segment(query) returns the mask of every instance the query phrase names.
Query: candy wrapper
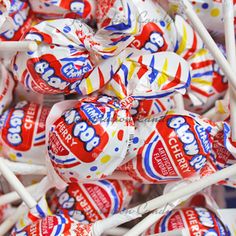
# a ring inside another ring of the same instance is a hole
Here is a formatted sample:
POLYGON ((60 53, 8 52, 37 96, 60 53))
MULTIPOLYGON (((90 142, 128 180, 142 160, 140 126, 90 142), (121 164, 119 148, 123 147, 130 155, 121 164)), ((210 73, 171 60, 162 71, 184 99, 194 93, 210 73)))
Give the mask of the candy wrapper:
POLYGON ((2 114, 5 109, 11 104, 13 97, 13 89, 15 85, 14 81, 11 75, 4 66, 0 64, 0 75, 1 73, 0 82, 0 114, 2 114))
POLYGON ((113 38, 103 38, 97 32, 95 35, 90 27, 78 20, 68 19, 60 19, 62 20, 45 21, 31 28, 25 38, 27 40, 36 40, 39 46, 37 51, 33 53, 23 52, 18 52, 13 61, 13 71, 15 78, 33 91, 46 94, 68 93, 75 93, 76 88, 83 91, 88 88, 90 93, 102 87, 110 79, 111 75, 112 69, 116 70, 119 65, 117 62, 121 58, 103 61, 102 57, 110 57, 118 54, 132 41, 132 37, 125 37, 113 35, 113 38), (94 84, 99 87, 94 90, 94 84), (79 87, 82 82, 84 88, 79 87), (99 64, 98 68, 93 68, 99 64), (83 78, 86 85, 83 84, 83 78), (113 68, 114 61, 116 63, 113 68), (97 81, 99 77, 101 81, 97 81))
MULTIPOLYGON (((11 204, 6 204, 2 205, 1 203, 0 208, 0 223, 1 223, 12 213, 12 209, 10 205, 11 204)), ((0 195, 1 197, 1 192, 0 195)))
MULTIPOLYGON (((16 40, 16 41, 20 39, 25 32, 29 29, 34 19, 28 2, 26 1, 15 0, 13 1, 5 1, 7 6, 3 15, 0 15, 0 41, 16 40), (2 22, 2 27, 1 25, 2 22)), ((1 4, 2 0, 0 3, 0 7, 2 5, 1 4)))
POLYGON ((111 96, 115 96, 121 99, 131 96, 136 99, 140 100, 147 99, 151 99, 162 98, 172 94, 177 91, 183 94, 185 93, 190 81, 189 67, 186 61, 180 57, 176 54, 171 52, 163 52, 152 54, 146 54, 135 51, 135 53, 129 56, 129 58, 123 62, 118 71, 113 74, 113 79, 108 82, 102 91, 105 94, 111 96))
POLYGON ((41 17, 45 19, 51 19, 68 17, 75 18, 79 18, 87 20, 91 22, 95 18, 95 14, 96 2, 93 0, 55 0, 57 1, 51 0, 29 0, 31 4, 32 10, 41 17))
POLYGON ((202 119, 195 114, 186 112, 182 113, 171 111, 170 111, 151 116, 135 122, 135 133, 125 160, 126 164, 122 165, 119 169, 127 173, 136 180, 146 183, 165 183, 175 181, 184 178, 189 178, 198 175, 205 175, 214 172, 216 167, 208 163, 211 162, 212 154, 213 138, 220 129, 214 124, 202 119))
POLYGON ((12 108, 4 112, 1 118, 1 141, 3 150, 2 151, 4 156, 14 161, 25 162, 30 163, 41 164, 45 164, 45 156, 46 152, 45 145, 45 129, 46 119, 49 113, 49 108, 39 105, 35 103, 31 103, 26 101, 23 101, 18 103, 12 108))
POLYGON ((124 159, 134 130, 134 125, 133 120, 128 110, 123 108, 119 100, 104 96, 102 97, 90 97, 81 99, 78 101, 72 101, 62 102, 53 107, 49 116, 47 127, 48 127, 48 153, 50 160, 58 175, 67 183, 82 181, 93 179, 99 179, 103 176, 111 174, 124 159), (66 104, 69 106, 63 108, 66 104), (54 116, 53 120, 50 116, 54 116))
POLYGON ((175 108, 176 106, 174 98, 171 94, 170 96, 166 96, 162 98, 156 99, 135 100, 132 102, 132 106, 130 112, 134 120, 134 121, 142 119, 148 117, 152 115, 161 113, 162 112, 167 110, 171 110, 175 108))
POLYGON ((157 234, 164 232, 168 232, 179 229, 185 229, 183 235, 187 236, 188 235, 192 236, 197 235, 202 236, 211 235, 215 235, 222 236, 231 235, 227 227, 222 222, 218 216, 212 211, 208 209, 204 208, 196 207, 190 207, 172 211, 163 217, 156 223, 147 230, 143 235, 157 234))
POLYGON ((132 182, 128 181, 106 180, 99 180, 101 181, 87 182, 82 184, 70 183, 66 189, 60 191, 56 190, 53 195, 48 196, 52 199, 48 202, 53 213, 62 212, 70 215, 74 219, 84 224, 92 223, 110 216, 121 211, 127 207, 132 198, 135 186, 132 182))
POLYGON ((7 28, 7 27, 11 26, 11 28, 13 23, 12 18, 10 18, 8 13, 10 9, 11 4, 9 0, 1 0, 0 5, 0 33, 4 32, 7 28))
POLYGON ((44 197, 40 199, 40 200, 36 207, 33 208, 29 211, 26 210, 26 213, 23 213, 19 220, 15 225, 12 231, 12 235, 18 235, 18 233, 26 227, 29 226, 35 222, 36 222, 41 219, 46 217, 52 215, 46 201, 44 197))
MULTIPOLYGON (((179 45, 178 49, 176 53, 183 57, 189 63, 191 70, 190 69, 191 77, 191 83, 186 95, 185 98, 186 109, 198 113, 202 113, 206 111, 213 106, 216 100, 224 96, 228 88, 228 82, 222 71, 209 51, 205 48, 203 43, 201 39, 198 35, 193 29, 181 16, 177 15, 175 18, 175 24, 177 31, 179 45)), ((219 46, 223 54, 225 54, 223 47, 219 46)))
POLYGON ((62 235, 67 235, 76 236, 74 235, 86 236, 91 235, 92 228, 91 224, 88 225, 80 224, 68 216, 64 215, 51 215, 53 216, 48 216, 42 219, 37 221, 30 225, 26 227, 22 230, 18 232, 12 234, 12 236, 20 236, 24 235, 31 236, 36 235, 45 236, 49 235, 53 236, 62 235))
POLYGON ((157 2, 151 0, 149 1, 134 0, 130 1, 124 0, 116 0, 108 2, 109 1, 99 0, 97 6, 97 15, 98 29, 103 28, 107 30, 121 32, 132 32, 136 31, 135 39, 130 46, 148 52, 154 53, 160 51, 174 51, 177 42, 175 29, 173 21, 168 15, 160 6, 157 2))

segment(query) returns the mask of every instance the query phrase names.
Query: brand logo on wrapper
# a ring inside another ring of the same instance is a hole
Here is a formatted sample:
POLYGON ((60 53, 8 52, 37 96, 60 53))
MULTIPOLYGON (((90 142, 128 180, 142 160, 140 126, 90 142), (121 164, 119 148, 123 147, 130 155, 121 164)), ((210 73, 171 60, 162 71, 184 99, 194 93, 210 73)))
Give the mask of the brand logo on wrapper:
POLYGON ((228 230, 226 226, 223 225, 214 212, 204 208, 186 208, 179 210, 175 210, 169 213, 165 216, 160 219, 157 223, 148 229, 145 233, 145 235, 156 234, 164 232, 168 232, 173 230, 185 228, 188 232, 188 235, 193 236, 198 236, 202 235, 207 236, 222 236, 231 235, 228 230))
POLYGON ((134 41, 133 41, 131 45, 136 48, 140 49, 153 53, 160 51, 166 51, 168 46, 164 39, 162 30, 154 23, 151 22, 146 24, 145 25, 140 35, 136 36, 134 41))
POLYGON ((30 9, 28 3, 17 0, 11 2, 11 6, 9 14, 10 17, 12 18, 13 28, 9 29, 1 34, 0 35, 0 39, 5 40, 18 40, 22 35, 27 28, 30 27, 31 18, 30 9))
MULTIPOLYGON (((63 165, 75 165, 79 164, 78 160, 81 160, 82 162, 89 163, 93 162, 96 158, 103 150, 106 145, 107 145, 109 137, 108 135, 99 123, 97 124, 91 125, 92 123, 85 115, 82 110, 79 112, 76 108, 68 111, 59 119, 54 123, 54 129, 50 135, 50 141, 49 143, 52 153, 62 157, 65 156, 65 161, 63 161, 63 165), (76 158, 67 158, 68 153, 67 149, 74 154, 76 158)), ((57 162, 61 162, 60 160, 54 159, 57 162)), ((50 158, 56 158, 55 156, 50 158)))
POLYGON ((100 180, 102 181, 93 182, 81 184, 72 183, 63 191, 58 193, 53 199, 51 205, 53 209, 65 212, 69 214, 72 218, 78 221, 86 224, 91 222, 95 222, 101 219, 106 218, 115 213, 121 211, 125 207, 126 207, 130 200, 134 189, 132 183, 127 181, 100 180), (132 189, 131 193, 128 192, 129 188, 133 188, 132 189))

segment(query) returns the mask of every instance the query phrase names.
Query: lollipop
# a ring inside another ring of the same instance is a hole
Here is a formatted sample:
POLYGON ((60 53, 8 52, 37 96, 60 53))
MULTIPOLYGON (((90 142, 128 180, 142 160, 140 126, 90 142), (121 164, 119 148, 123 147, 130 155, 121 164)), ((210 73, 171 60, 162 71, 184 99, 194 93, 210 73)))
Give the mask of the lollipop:
POLYGON ((228 228, 224 225, 220 219, 214 212, 210 210, 205 208, 195 207, 185 208, 178 210, 174 210, 169 213, 148 229, 143 235, 157 234, 164 232, 168 232, 179 229, 185 229, 184 235, 188 235, 192 236, 197 235, 201 236, 210 235, 219 235, 221 236, 230 235, 228 228))
POLYGON ((74 92, 82 88, 77 88, 84 78, 86 84, 86 88, 88 87, 90 93, 100 88, 110 79, 113 70, 119 67, 119 60, 122 60, 122 57, 105 61, 101 57, 107 58, 119 54, 132 40, 132 38, 113 35, 113 37, 102 38, 99 33, 94 34, 90 27, 78 20, 68 19, 59 19, 61 20, 45 21, 31 28, 25 38, 27 40, 35 40, 39 44, 38 51, 32 53, 25 52, 17 53, 13 61, 13 73, 16 79, 35 92, 46 94, 69 94, 74 92))
POLYGON ((41 17, 45 19, 62 18, 66 16, 66 17, 79 18, 85 19, 90 21, 94 19, 95 17, 95 12, 96 4, 94 0, 62 0, 29 0, 31 4, 31 7, 34 13, 38 14, 41 17))
POLYGON ((192 113, 181 114, 173 111, 169 111, 155 116, 151 116, 135 122, 135 133, 128 152, 126 158, 127 163, 122 166, 118 169, 126 172, 136 180, 148 183, 164 183, 178 180, 184 178, 189 178, 194 176, 197 174, 205 175, 205 174, 213 171, 213 167, 209 167, 208 163, 211 159, 212 141, 211 133, 216 129, 212 124, 205 122, 192 113))
POLYGON ((45 218, 39 220, 26 227, 22 230, 18 232, 12 234, 12 236, 19 236, 26 235, 30 236, 37 235, 44 236, 49 235, 53 236, 54 235, 75 235, 86 236, 91 235, 90 232, 91 234, 92 225, 88 225, 80 224, 68 216, 64 215, 54 215, 52 216, 48 216, 45 218))
POLYGON ((3 150, 2 151, 5 157, 15 161, 33 163, 37 164, 41 164, 45 163, 45 127, 46 119, 49 113, 49 108, 25 101, 23 101, 18 103, 12 108, 4 112, 1 118, 1 141, 3 150))
MULTIPOLYGON (((2 24, 0 32, 0 41, 13 40, 19 40, 22 36, 30 27, 32 23, 33 19, 32 13, 30 9, 29 3, 26 1, 14 0, 16 1, 3 1, 6 2, 7 7, 3 15, 0 15, 0 25, 2 24), (5 16, 5 22, 3 18, 1 17, 5 16)), ((1 5, 3 3, 0 3, 0 7, 1 5)))
MULTIPOLYGON (((54 114, 55 118, 51 123, 48 138, 48 153, 51 163, 60 177, 67 183, 74 182, 83 181, 91 179, 98 179, 104 176, 111 174, 123 160, 127 151, 129 143, 129 139, 132 137, 134 126, 132 118, 129 112, 121 106, 119 100, 104 96, 102 97, 95 97, 85 98, 78 101, 69 102, 70 108, 65 110, 61 114, 54 114)), ((57 109, 63 110, 63 102, 57 105, 57 109)), ((54 111, 52 110, 52 116, 54 111)))
POLYGON ((105 180, 99 180, 101 181, 88 182, 81 184, 74 183, 70 183, 66 189, 60 191, 56 190, 52 195, 48 196, 52 199, 48 202, 53 213, 59 212, 63 212, 70 215, 74 219, 84 224, 92 223, 98 220, 106 218, 116 213, 121 211, 127 207, 133 195, 134 189, 134 184, 129 181, 105 180))
MULTIPOLYGON (((209 51, 205 48, 203 43, 201 39, 198 35, 192 28, 181 16, 177 15, 175 18, 175 26, 176 26, 179 44, 178 50, 175 52, 188 61, 191 69, 190 71, 191 75, 191 83, 189 88, 186 94, 185 99, 186 109, 198 113, 202 113, 212 107, 217 99, 223 97, 228 87, 228 82, 222 71, 209 51)), ((224 52, 223 47, 222 50, 224 52)))

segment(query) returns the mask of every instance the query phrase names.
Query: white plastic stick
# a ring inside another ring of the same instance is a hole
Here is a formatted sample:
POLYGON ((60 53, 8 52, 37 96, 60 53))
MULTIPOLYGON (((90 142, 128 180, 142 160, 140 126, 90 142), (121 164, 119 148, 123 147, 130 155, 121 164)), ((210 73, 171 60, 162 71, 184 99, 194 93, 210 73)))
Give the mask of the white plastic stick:
MULTIPOLYGON (((182 203, 182 202, 186 200, 193 194, 197 193, 195 192, 194 192, 190 195, 187 195, 182 198, 178 199, 175 201, 161 208, 157 209, 150 214, 137 224, 129 231, 123 236, 128 236, 139 235, 149 228, 150 227, 155 223, 164 215, 168 212, 172 210, 182 203)), ((175 187, 172 187, 172 191, 177 190, 182 188, 182 186, 186 185, 185 182, 183 182, 179 185, 176 184, 175 187)))
POLYGON ((127 231, 128 233, 128 229, 126 228, 120 227, 116 227, 118 228, 110 229, 106 231, 105 232, 106 235, 119 236, 124 235, 127 231))
POLYGON ((185 186, 178 190, 173 191, 156 198, 130 209, 128 209, 123 212, 118 213, 110 217, 100 221, 98 221, 93 225, 93 229, 92 236, 99 236, 106 230, 117 227, 119 225, 137 218, 144 214, 149 212, 167 205, 171 202, 173 202, 186 196, 193 193, 200 191, 205 188, 217 183, 222 180, 226 179, 232 176, 236 175, 236 164, 221 170, 209 176, 203 178, 185 186))
MULTIPOLYGON (((236 90, 236 84, 235 77, 230 65, 223 55, 213 39, 193 9, 193 8, 189 0, 181 0, 180 3, 182 3, 183 7, 184 7, 184 11, 186 15, 191 22, 194 28, 198 33, 203 41, 207 47, 207 48, 211 53, 216 61, 227 77, 231 84, 234 90, 236 90)), ((233 92, 236 93, 235 91, 233 92)))
POLYGON ((176 106, 178 110, 184 110, 185 109, 184 104, 184 102, 183 95, 179 93, 176 93, 174 96, 174 101, 175 99, 176 106))
POLYGON ((41 165, 31 164, 17 162, 13 162, 6 159, 0 157, 0 161, 5 163, 12 172, 17 175, 46 175, 47 173, 47 171, 46 166, 41 165))
POLYGON ((37 204, 37 203, 34 199, 28 192, 23 185, 13 173, 13 172, 9 170, 9 169, 4 163, 1 159, 0 161, 0 171, 3 176, 8 182, 15 190, 17 192, 28 207, 31 208, 35 207, 37 204))
MULTIPOLYGON (((0 196, 0 207, 1 205, 10 204, 16 201, 21 200, 21 199, 17 192, 13 191, 13 192, 8 193, 0 196)), ((32 185, 28 187, 26 187, 27 191, 31 194, 33 193, 38 186, 40 184, 35 184, 33 185, 32 185)))
MULTIPOLYGON (((235 68, 236 64, 236 58, 235 49, 236 51, 235 42, 236 44, 235 40, 234 19, 234 11, 233 6, 234 8, 233 0, 224 0, 224 17, 225 35, 226 47, 227 57, 232 69, 232 71, 234 74, 234 81, 236 81, 236 72, 235 68)), ((231 137, 233 141, 236 141, 236 95, 233 91, 231 87, 232 87, 231 80, 230 83, 229 87, 230 99, 230 110, 231 130, 231 137)))
POLYGON ((38 48, 38 46, 36 42, 32 41, 11 41, 5 42, 7 41, 4 41, 0 42, 0 51, 9 51, 13 52, 22 51, 36 51, 38 48))

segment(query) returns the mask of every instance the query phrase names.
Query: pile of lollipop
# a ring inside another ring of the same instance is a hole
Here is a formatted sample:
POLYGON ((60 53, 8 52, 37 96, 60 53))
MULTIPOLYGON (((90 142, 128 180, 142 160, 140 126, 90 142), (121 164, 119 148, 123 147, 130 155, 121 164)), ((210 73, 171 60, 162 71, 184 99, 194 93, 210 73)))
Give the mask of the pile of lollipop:
MULTIPOLYGON (((231 151, 235 144, 230 137, 231 131, 228 98, 228 81, 220 67, 184 14, 175 7, 173 1, 139 0, 0 0, 0 41, 32 41, 37 43, 37 51, 21 51, 5 54, 0 52, 0 132, 1 156, 13 162, 44 166, 47 172, 48 190, 44 192, 37 208, 26 213, 12 229, 10 235, 96 235, 96 222, 106 219, 135 203, 135 194, 144 194, 145 186, 175 183, 186 180, 200 179, 235 163, 235 158, 231 151), (216 106, 216 113, 213 121, 204 117, 204 113, 216 106), (179 106, 180 100, 184 103, 184 108, 179 106)), ((191 202, 170 212, 158 221, 143 234, 148 235, 185 228, 189 235, 230 235, 227 228, 210 205, 191 202)), ((192 5, 216 40, 221 51, 225 56, 224 33, 222 29, 222 3, 218 1, 192 1, 192 5)), ((14 210, 13 205, 7 204, 2 206, 0 201, 0 223, 14 210)), ((34 176, 18 176, 26 184, 41 180, 36 171, 34 176)), ((219 184, 231 186, 236 186, 235 180, 229 179, 219 184)), ((0 191, 5 192, 3 187, 0 191)))

